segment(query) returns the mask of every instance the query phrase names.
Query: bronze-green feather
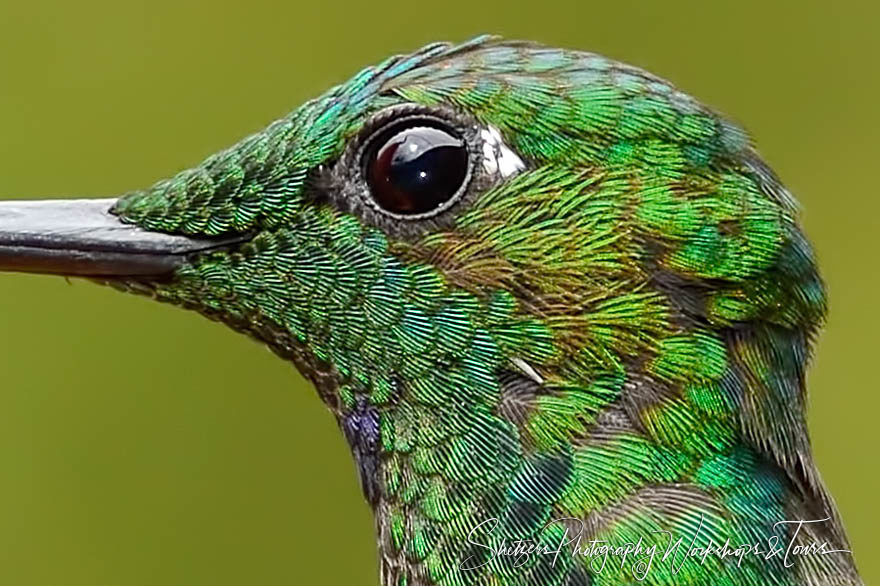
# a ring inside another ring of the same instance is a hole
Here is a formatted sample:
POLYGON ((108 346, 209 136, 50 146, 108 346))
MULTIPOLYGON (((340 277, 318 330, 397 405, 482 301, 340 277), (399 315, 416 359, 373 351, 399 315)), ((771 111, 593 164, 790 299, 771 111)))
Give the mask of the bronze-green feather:
POLYGON ((114 212, 122 221, 152 231, 199 237, 235 237, 245 241, 189 256, 169 278, 118 277, 103 279, 118 287, 201 312, 263 341, 312 380, 351 444, 367 500, 375 513, 383 586, 647 584, 818 585, 861 584, 849 552, 844 530, 814 464, 805 423, 805 367, 825 310, 824 290, 792 196, 758 155, 743 130, 658 77, 598 55, 483 37, 461 45, 435 44, 370 68, 234 147, 167 181, 119 199, 114 212), (398 217, 384 213, 363 177, 365 145, 389 122, 410 116, 443 121, 467 146, 469 181, 448 207, 423 217, 398 217), (778 546, 822 544, 825 550, 796 554, 687 557, 690 547, 768 545, 775 534, 778 546), (661 549, 656 557, 589 556, 590 541, 615 547, 640 542, 661 549), (526 556, 503 555, 497 547, 522 540, 540 547, 526 556), (685 538, 677 551, 662 559, 670 539, 685 538), (799 527, 782 521, 820 521, 799 527))

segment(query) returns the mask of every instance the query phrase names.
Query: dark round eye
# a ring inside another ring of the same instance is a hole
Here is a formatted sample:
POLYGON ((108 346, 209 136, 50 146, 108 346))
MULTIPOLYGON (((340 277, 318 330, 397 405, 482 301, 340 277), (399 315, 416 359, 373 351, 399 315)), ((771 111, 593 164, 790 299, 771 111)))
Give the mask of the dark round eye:
POLYGON ((469 174, 468 143, 452 129, 441 122, 429 119, 412 119, 393 124, 373 137, 366 148, 364 161, 366 178, 373 199, 380 208, 393 214, 407 216, 424 214, 440 209, 461 192, 469 174))

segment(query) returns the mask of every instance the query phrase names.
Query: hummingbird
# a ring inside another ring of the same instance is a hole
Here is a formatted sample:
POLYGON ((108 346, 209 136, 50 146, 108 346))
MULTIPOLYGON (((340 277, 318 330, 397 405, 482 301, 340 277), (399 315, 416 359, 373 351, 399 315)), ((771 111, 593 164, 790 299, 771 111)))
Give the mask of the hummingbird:
POLYGON ((201 313, 265 344, 311 381, 349 443, 366 502, 374 513, 382 586, 556 585, 861 585, 841 519, 814 463, 805 418, 805 370, 827 309, 824 288, 793 197, 757 152, 746 131, 658 76, 597 54, 483 36, 461 44, 436 43, 369 67, 238 144, 154 186, 113 198, 0 202, 0 270, 79 277, 201 313))

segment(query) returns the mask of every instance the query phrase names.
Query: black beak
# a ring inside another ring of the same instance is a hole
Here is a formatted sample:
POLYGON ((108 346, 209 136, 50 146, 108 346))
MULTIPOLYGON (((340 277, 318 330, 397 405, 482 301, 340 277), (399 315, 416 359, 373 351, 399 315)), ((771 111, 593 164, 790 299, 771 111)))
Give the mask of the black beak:
POLYGON ((8 271, 94 277, 158 277, 169 274, 186 261, 188 255, 230 245, 243 240, 241 236, 231 239, 192 238, 185 236, 148 231, 134 225, 125 224, 110 212, 116 200, 112 199, 74 200, 10 201, 0 202, 0 271, 8 271))

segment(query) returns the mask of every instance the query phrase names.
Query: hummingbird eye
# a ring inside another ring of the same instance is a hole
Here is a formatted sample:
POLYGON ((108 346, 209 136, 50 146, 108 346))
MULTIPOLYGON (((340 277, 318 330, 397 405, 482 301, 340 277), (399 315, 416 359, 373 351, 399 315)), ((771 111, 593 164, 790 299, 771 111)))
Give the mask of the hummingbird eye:
POLYGON ((395 122, 379 130, 367 141, 363 162, 364 174, 374 206, 391 215, 411 219, 417 219, 432 215, 451 206, 464 192, 471 173, 470 155, 467 140, 454 129, 440 120, 416 117, 395 122))

